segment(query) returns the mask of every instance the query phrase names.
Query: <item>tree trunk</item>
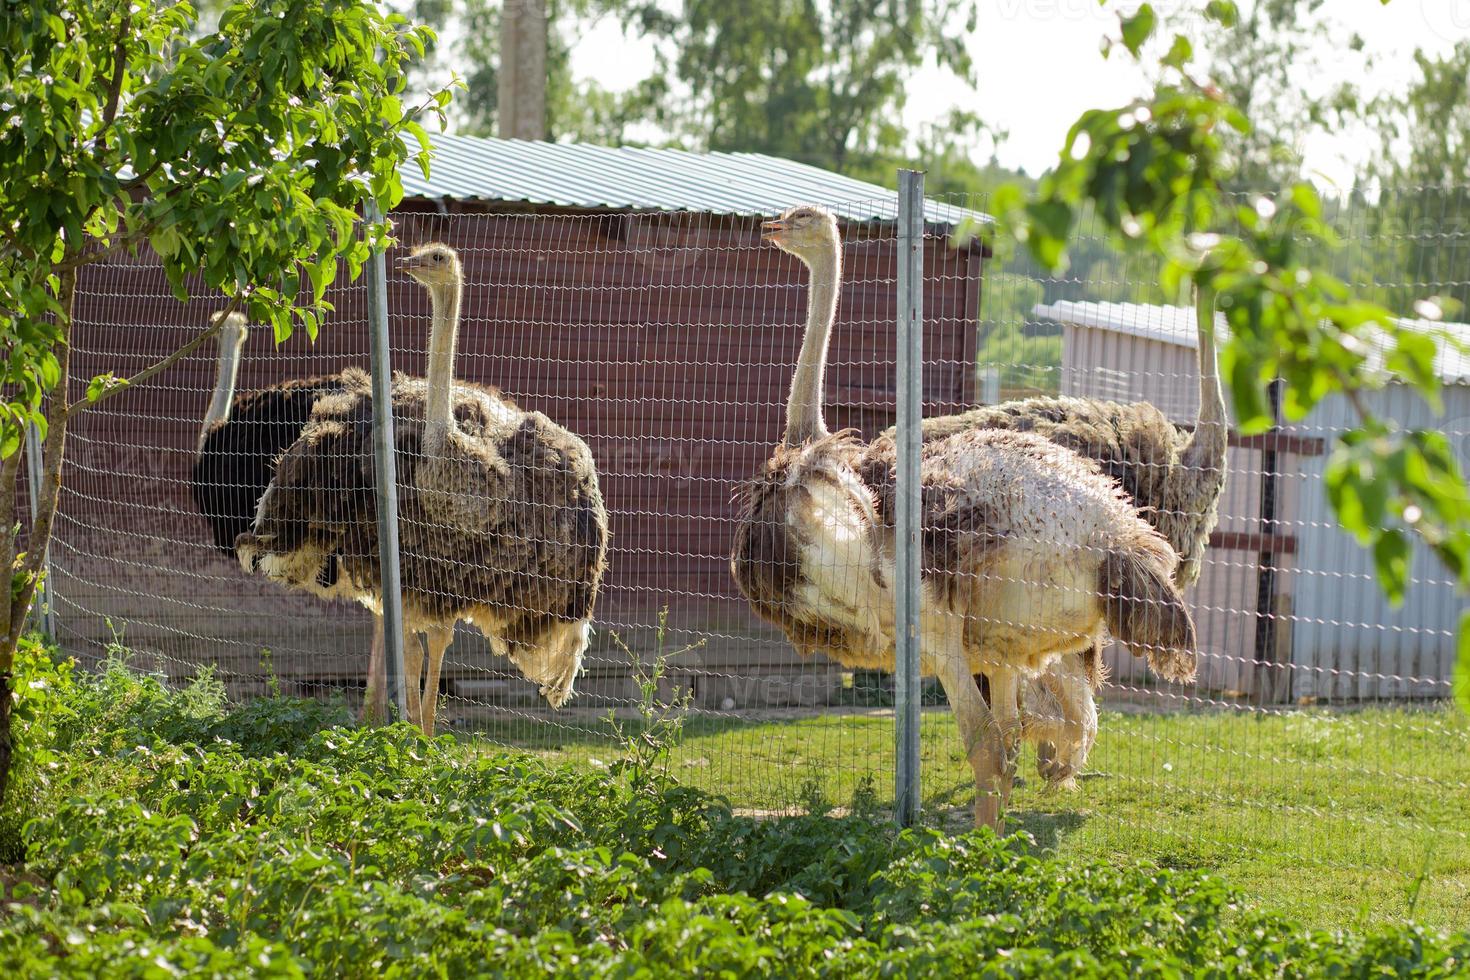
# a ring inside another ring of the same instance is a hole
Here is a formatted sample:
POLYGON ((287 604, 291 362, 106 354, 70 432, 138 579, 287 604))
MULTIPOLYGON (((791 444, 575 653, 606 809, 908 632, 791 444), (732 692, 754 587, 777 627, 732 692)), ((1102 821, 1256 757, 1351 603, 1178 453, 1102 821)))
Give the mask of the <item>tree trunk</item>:
MULTIPOLYGON (((50 540, 61 484, 61 469, 68 418, 70 338, 76 281, 76 269, 67 267, 59 275, 60 327, 56 353, 59 369, 58 381, 49 396, 47 436, 43 448, 43 473, 35 509, 36 517, 27 539, 24 559, 16 567, 13 531, 6 550, 11 557, 11 565, 3 570, 10 584, 7 627, 0 635, 0 807, 5 801, 14 744, 12 733, 12 682, 15 656, 37 588, 50 540)), ((11 475, 10 485, 1 488, 14 521, 17 467, 7 465, 0 470, 11 475)))
POLYGON ((11 726, 12 706, 11 673, 7 671, 0 671, 0 806, 5 802, 12 759, 12 741, 11 726))

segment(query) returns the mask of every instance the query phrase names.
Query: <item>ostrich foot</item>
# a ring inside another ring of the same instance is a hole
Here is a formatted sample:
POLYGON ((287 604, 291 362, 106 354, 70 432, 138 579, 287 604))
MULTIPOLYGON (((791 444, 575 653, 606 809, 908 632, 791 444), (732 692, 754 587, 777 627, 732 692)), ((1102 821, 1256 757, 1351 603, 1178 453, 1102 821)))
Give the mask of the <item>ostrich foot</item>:
POLYGON ((975 827, 979 829, 988 827, 998 835, 1002 834, 1003 828, 1002 810, 998 792, 991 792, 977 791, 977 796, 973 807, 975 827))
POLYGON ((969 761, 976 774, 976 796, 974 804, 975 827, 988 827, 998 834, 1002 833, 1004 825, 1004 810, 1008 806, 1011 781, 1004 774, 1004 749, 998 738, 992 741, 988 739, 974 747, 969 754, 969 761))
POLYGON ((1070 759, 1066 759, 1059 753, 1055 744, 1049 741, 1037 743, 1037 772, 1046 783, 1051 784, 1075 776, 1075 769, 1070 763, 1070 759))

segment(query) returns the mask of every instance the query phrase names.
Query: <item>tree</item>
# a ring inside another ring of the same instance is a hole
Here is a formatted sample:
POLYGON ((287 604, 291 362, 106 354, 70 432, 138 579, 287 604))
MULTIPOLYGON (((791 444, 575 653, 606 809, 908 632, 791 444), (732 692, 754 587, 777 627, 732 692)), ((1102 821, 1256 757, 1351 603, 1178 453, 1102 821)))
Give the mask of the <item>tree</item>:
MULTIPOLYGON (((667 90, 660 76, 645 80, 628 93, 613 93, 592 82, 573 83, 570 54, 577 25, 613 14, 630 16, 630 0, 550 0, 547 5, 547 134, 552 140, 561 137, 616 144, 621 143, 627 127, 655 116, 667 90)), ((463 77, 465 91, 454 103, 456 131, 469 135, 494 136, 497 130, 501 3, 494 0, 414 0, 414 17, 454 40, 446 45, 430 44, 429 59, 415 69, 416 79, 431 83, 453 77, 463 77)))
MULTIPOLYGON (((1226 184, 1241 191, 1272 190, 1300 178, 1302 138, 1361 113, 1361 104, 1355 86, 1348 81, 1317 91, 1315 80, 1342 72, 1345 62, 1355 61, 1360 71, 1369 67, 1363 39, 1352 33, 1343 39, 1343 27, 1329 19, 1327 0, 1249 0, 1236 6, 1222 3, 1205 17, 1197 6, 1183 3, 1161 22, 1193 46, 1211 82, 1227 101, 1252 121, 1247 130, 1222 133, 1223 161, 1232 171, 1226 184)), ((1163 41, 1169 31, 1153 31, 1163 41)))
POLYGON ((659 72, 677 81, 678 100, 667 112, 674 134, 704 149, 770 153, 861 177, 868 173, 888 182, 894 155, 908 147, 899 118, 906 101, 905 83, 927 58, 972 83, 974 70, 963 39, 975 26, 976 8, 967 0, 860 0, 757 0, 739 4, 716 0, 683 0, 674 13, 650 2, 633 12, 644 33, 658 38, 659 72))
POLYGON ((1470 173, 1470 41, 1460 41, 1445 58, 1415 52, 1418 76, 1404 93, 1376 100, 1366 115, 1382 135, 1382 149, 1369 164, 1369 180, 1382 193, 1373 215, 1379 237, 1394 247, 1404 282, 1446 283, 1446 292, 1460 310, 1470 309, 1470 277, 1464 273, 1470 260, 1470 200, 1464 186, 1452 183, 1470 173))
MULTIPOLYGON (((152 245, 178 298, 187 300, 186 276, 195 275, 284 339, 298 326, 315 335, 322 298, 344 259, 355 277, 373 246, 385 241, 386 225, 357 226, 357 209, 374 197, 387 210, 402 196, 396 169, 410 154, 404 135, 420 138, 420 165, 428 166, 424 133, 400 101, 406 71, 431 36, 365 0, 256 0, 226 6, 212 31, 198 31, 196 12, 188 2, 135 4, 127 0, 59 0, 50 4, 11 5, 0 34, 0 303, 5 385, 0 415, 0 560, 13 571, 9 601, 0 605, 0 800, 8 780, 10 760, 10 669, 37 587, 57 505, 69 421, 80 412, 153 376, 213 337, 213 328, 204 330, 170 356, 126 379, 109 375, 90 380, 84 396, 72 401, 70 370, 72 310, 79 274, 110 255, 152 245), (23 432, 33 423, 42 432, 44 469, 34 520, 18 511, 23 432)), ((449 96, 439 91, 427 107, 441 110, 449 96)))
MULTIPOLYGON (((1424 541, 1465 589, 1470 590, 1470 492, 1445 434, 1434 429, 1407 429, 1375 414, 1360 392, 1384 381, 1384 369, 1413 386, 1432 407, 1440 408, 1435 343, 1457 343, 1449 333, 1436 338, 1401 326, 1390 309, 1355 298, 1345 283, 1328 271, 1338 244, 1317 191, 1309 182, 1241 203, 1229 190, 1231 141, 1252 134, 1249 118, 1215 85, 1198 76, 1191 41, 1177 34, 1159 62, 1160 81, 1149 96, 1116 109, 1088 111, 1072 126, 1055 169, 1042 178, 1032 194, 1016 186, 996 191, 993 208, 1004 229, 1048 268, 1064 268, 1080 214, 1091 211, 1117 242, 1161 260, 1166 292, 1188 283, 1199 295, 1202 306, 1223 311, 1231 333, 1221 352, 1221 370, 1231 389, 1239 426, 1247 433, 1265 432, 1275 421, 1267 389, 1278 378, 1284 381, 1281 411, 1296 422, 1329 394, 1342 394, 1358 414, 1358 427, 1340 435, 1324 475, 1328 496, 1341 524, 1372 552, 1380 583, 1392 600, 1400 601, 1408 584, 1411 534, 1424 541)), ((1113 41, 1137 59, 1158 25, 1149 3, 1120 18, 1121 37, 1113 41)), ((1462 620, 1455 696, 1470 711, 1470 617, 1468 610, 1462 620)), ((1211 0, 1206 13, 1226 27, 1237 18, 1233 3, 1211 0)), ((1437 319, 1446 304, 1439 297, 1423 297, 1414 307, 1421 316, 1437 319)))
MULTIPOLYGON (((698 149, 766 152, 886 183, 911 148, 898 120, 906 99, 905 85, 927 57, 970 82, 974 71, 963 42, 976 20, 973 0, 768 0, 734 3, 711 0, 562 0, 548 4, 548 135, 618 144, 633 124, 660 128, 672 142, 698 149), (572 81, 570 55, 573 30, 589 19, 616 17, 629 35, 654 41, 657 69, 629 91, 613 93, 592 82, 572 81)), ((438 54, 466 77, 466 97, 457 101, 462 132, 490 135, 495 131, 499 4, 493 0, 416 0, 415 15, 459 38, 451 49, 438 54)), ((958 139, 972 143, 984 127, 972 114, 957 113, 944 120, 946 146, 958 139)))

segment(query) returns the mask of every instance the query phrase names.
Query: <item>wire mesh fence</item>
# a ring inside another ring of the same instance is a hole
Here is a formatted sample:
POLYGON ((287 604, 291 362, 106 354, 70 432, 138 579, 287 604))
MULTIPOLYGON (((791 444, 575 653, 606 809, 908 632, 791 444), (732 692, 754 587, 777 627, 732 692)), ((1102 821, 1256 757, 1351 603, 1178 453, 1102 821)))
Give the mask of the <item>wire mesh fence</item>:
MULTIPOLYGON (((592 635, 571 702, 556 710, 476 626, 460 622, 440 677, 440 728, 465 733, 468 744, 507 744, 589 764, 612 758, 616 722, 638 719, 647 666, 659 660, 658 699, 688 699, 674 765, 684 779, 726 793, 737 807, 776 812, 847 799, 869 782, 880 803, 892 798, 894 752, 891 674, 796 653, 782 632, 755 614, 730 575, 738 485, 760 472, 783 433, 792 374, 808 312, 809 274, 795 258, 761 240, 761 216, 435 205, 411 200, 393 216, 403 246, 442 241, 456 251, 465 279, 452 372, 457 383, 494 386, 521 411, 538 412, 583 440, 594 458, 611 534, 592 635)), ((1423 885, 1446 908, 1470 908, 1470 840, 1461 809, 1470 787, 1466 725, 1444 706, 1462 602, 1447 571, 1417 554, 1407 604, 1395 610, 1381 598, 1370 563, 1327 510, 1321 475, 1336 434, 1351 424, 1346 407, 1329 399, 1306 419, 1255 437, 1230 432, 1218 521, 1186 597, 1198 635, 1199 674, 1192 684, 1163 683, 1123 649, 1108 647, 1098 735, 1075 793, 1050 793, 1026 754, 1010 807, 1043 842, 1152 853, 1164 861, 1225 866, 1267 854, 1278 865, 1337 868, 1348 881, 1423 885)), ((373 614, 357 602, 301 594, 246 572, 196 504, 194 470, 203 419, 220 380, 220 352, 209 347, 74 422, 51 561, 56 631, 64 649, 93 664, 116 642, 178 684, 209 666, 240 699, 276 689, 358 703, 368 671, 373 614)), ((1184 439, 1200 416, 1199 343, 1188 298, 1162 295, 1155 271, 1084 227, 1069 272, 1052 276, 1017 256, 994 258, 979 238, 957 248, 949 232, 986 203, 971 197, 930 201, 923 253, 923 402, 926 419, 1028 397, 1073 397, 1153 404, 1184 439)), ((827 426, 873 439, 895 422, 897 207, 894 199, 826 203, 842 220, 842 276, 823 392, 827 426)), ((1336 271, 1370 296, 1407 311, 1423 295, 1464 296, 1469 203, 1463 189, 1363 194, 1337 203, 1333 218, 1346 240, 1336 271)), ((76 377, 136 371, 202 330, 223 302, 176 302, 151 255, 115 256, 89 269, 79 292, 76 377)), ((241 396, 293 379, 328 378, 368 364, 366 295, 362 283, 333 286, 320 335, 275 345, 266 328, 249 330, 234 390, 241 396)), ((975 787, 939 685, 928 678, 921 733, 924 806, 933 813, 967 805, 975 787)), ((1441 358, 1446 412, 1437 418, 1401 385, 1372 393, 1379 411, 1403 424, 1442 427, 1470 463, 1470 364, 1450 350, 1441 358)), ((427 373, 434 320, 427 290, 392 266, 402 249, 390 251, 388 293, 393 367, 414 378, 427 373)))

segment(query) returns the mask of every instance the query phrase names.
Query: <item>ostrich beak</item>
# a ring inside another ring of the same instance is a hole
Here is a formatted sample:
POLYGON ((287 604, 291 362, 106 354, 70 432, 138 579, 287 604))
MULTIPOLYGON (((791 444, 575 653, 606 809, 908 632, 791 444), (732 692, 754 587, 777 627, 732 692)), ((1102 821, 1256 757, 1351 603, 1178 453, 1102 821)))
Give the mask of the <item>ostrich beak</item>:
POLYGON ((764 221, 761 226, 761 232, 763 240, 775 243, 779 243, 781 234, 786 230, 785 222, 780 219, 764 221))
POLYGON ((395 266, 400 270, 411 273, 416 270, 422 268, 427 264, 425 258, 421 256, 410 254, 399 259, 395 266))

